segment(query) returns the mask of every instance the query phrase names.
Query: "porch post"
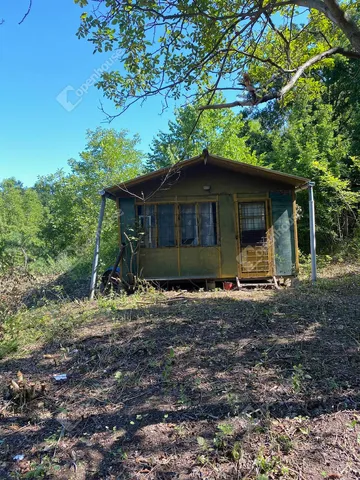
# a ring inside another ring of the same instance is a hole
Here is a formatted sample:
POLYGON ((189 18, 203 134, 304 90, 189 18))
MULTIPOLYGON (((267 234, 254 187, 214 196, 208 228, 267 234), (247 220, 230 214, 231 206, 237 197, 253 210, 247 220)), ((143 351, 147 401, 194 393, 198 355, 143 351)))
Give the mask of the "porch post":
POLYGON ((310 240, 311 262, 311 278, 312 282, 316 282, 317 278, 316 255, 316 245, 315 222, 315 214, 314 199, 313 188, 316 182, 308 182, 309 204, 309 212, 310 234, 310 240))
POLYGON ((92 269, 90 287, 89 299, 93 301, 95 289, 97 276, 97 271, 99 259, 100 247, 100 243, 101 231, 104 214, 106 202, 106 195, 104 191, 101 191, 101 204, 96 235, 95 243, 94 256, 93 258, 92 269))

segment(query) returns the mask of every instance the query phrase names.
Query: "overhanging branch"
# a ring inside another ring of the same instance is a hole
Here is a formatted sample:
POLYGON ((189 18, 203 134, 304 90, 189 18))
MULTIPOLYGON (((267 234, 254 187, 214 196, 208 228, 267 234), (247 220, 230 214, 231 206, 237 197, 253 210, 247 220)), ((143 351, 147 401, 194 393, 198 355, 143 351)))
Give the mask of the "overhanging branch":
POLYGON ((296 71, 287 83, 279 90, 264 95, 253 100, 247 99, 226 103, 209 105, 199 106, 200 111, 212 109, 235 108, 233 107, 255 106, 275 99, 279 100, 283 97, 294 87, 296 83, 308 68, 326 58, 336 54, 342 55, 348 58, 356 59, 360 59, 360 53, 345 50, 340 47, 334 47, 317 55, 312 57, 296 69, 296 71))
POLYGON ((349 40, 352 46, 356 52, 360 53, 360 29, 353 19, 346 13, 336 0, 292 0, 293 4, 311 9, 314 9, 322 13, 339 28, 340 28, 349 40))
POLYGON ((29 3, 27 12, 25 13, 23 17, 19 23, 20 26, 25 20, 30 13, 30 12, 32 8, 32 0, 29 0, 29 3))

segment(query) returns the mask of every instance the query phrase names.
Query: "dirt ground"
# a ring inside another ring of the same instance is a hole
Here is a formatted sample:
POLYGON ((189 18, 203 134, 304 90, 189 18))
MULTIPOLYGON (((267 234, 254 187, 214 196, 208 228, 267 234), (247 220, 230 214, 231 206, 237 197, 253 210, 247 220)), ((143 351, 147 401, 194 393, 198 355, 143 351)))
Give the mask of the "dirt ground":
MULTIPOLYGON (((0 360, 0 382, 4 389, 4 397, 0 402, 0 479, 30 478, 94 480, 137 479, 258 479, 360 479, 360 266, 330 268, 315 287, 305 282, 292 289, 274 290, 247 290, 236 292, 169 292, 161 295, 139 296, 131 300, 104 299, 100 302, 71 302, 64 311, 85 319, 72 333, 46 342, 36 342, 0 360), (17 371, 22 371, 24 382, 35 383, 36 392, 30 402, 21 396, 9 397, 7 386, 13 380, 18 381, 17 371), (66 381, 54 381, 53 374, 67 374, 66 381), (14 460, 14 455, 23 455, 23 459, 14 460)), ((49 313, 61 321, 58 311, 53 313, 49 305, 49 313)))

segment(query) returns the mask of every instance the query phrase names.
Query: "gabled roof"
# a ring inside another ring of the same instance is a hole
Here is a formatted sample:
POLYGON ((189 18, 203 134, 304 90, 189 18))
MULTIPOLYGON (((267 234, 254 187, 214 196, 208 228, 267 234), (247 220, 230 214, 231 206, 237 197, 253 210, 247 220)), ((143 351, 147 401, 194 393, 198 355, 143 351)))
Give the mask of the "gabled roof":
POLYGON ((103 190, 111 196, 117 196, 125 191, 129 191, 131 187, 137 186, 145 182, 158 178, 163 178, 167 175, 171 174, 188 167, 203 163, 217 166, 229 170, 263 178, 270 180, 274 180, 299 189, 304 188, 310 180, 309 179, 257 166, 224 158, 216 155, 210 154, 206 150, 200 155, 177 163, 177 164, 154 171, 123 183, 106 188, 103 190))

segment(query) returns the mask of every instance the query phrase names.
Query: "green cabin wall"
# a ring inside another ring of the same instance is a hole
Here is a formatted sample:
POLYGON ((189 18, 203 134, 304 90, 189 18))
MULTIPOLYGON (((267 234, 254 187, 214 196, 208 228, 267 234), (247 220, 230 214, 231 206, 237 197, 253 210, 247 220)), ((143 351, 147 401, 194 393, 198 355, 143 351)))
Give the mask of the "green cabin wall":
POLYGON ((236 258, 238 254, 236 232, 234 205, 235 207, 233 195, 223 194, 219 196, 219 223, 220 231, 221 259, 221 277, 236 277, 238 273, 237 262, 236 258))
MULTIPOLYGON (((274 241, 275 271, 276 275, 294 275, 295 254, 294 231, 292 223, 292 188, 282 183, 226 170, 213 165, 202 164, 187 168, 178 176, 169 180, 171 185, 166 187, 157 180, 146 181, 131 190, 137 197, 127 195, 127 198, 119 198, 121 242, 127 242, 124 233, 135 227, 135 217, 137 198, 141 195, 146 197, 151 194, 150 202, 176 202, 217 201, 217 208, 220 245, 208 247, 194 247, 186 246, 140 249, 139 258, 133 260, 132 272, 137 273, 137 265, 141 277, 151 279, 174 279, 178 278, 207 279, 233 279, 239 274, 237 261, 238 247, 236 215, 238 210, 236 200, 271 199, 272 210, 271 214, 274 227, 274 241), (203 185, 210 185, 210 192, 204 190, 203 185), (289 228, 285 228, 287 223, 289 228)), ((123 275, 130 271, 130 250, 128 246, 123 261, 123 275)))
POLYGON ((293 201, 292 195, 279 192, 271 192, 270 194, 272 209, 272 216, 274 243, 275 267, 275 274, 281 276, 287 276, 294 275, 296 270, 296 250, 294 234, 293 201))
POLYGON ((120 242, 126 244, 125 251, 121 262, 121 266, 122 276, 126 278, 127 274, 130 273, 137 274, 137 260, 135 256, 132 260, 132 266, 131 263, 131 250, 126 237, 125 233, 130 237, 134 234, 135 222, 135 198, 120 198, 119 201, 119 212, 118 210, 120 222, 120 242))

